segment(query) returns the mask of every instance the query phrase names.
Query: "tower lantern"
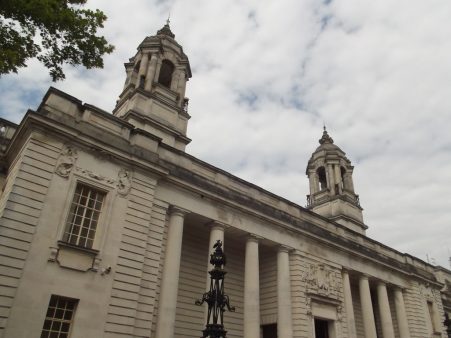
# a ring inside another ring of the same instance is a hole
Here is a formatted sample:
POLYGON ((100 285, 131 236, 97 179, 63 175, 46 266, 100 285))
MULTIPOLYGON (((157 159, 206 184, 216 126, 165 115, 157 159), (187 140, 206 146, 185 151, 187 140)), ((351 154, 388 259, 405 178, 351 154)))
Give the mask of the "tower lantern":
POLYGON ((357 232, 364 234, 367 227, 363 222, 362 208, 359 202, 359 196, 355 193, 352 175, 354 168, 344 152, 336 145, 324 126, 323 135, 319 141, 320 145, 311 156, 307 166, 306 173, 309 179, 310 193, 307 197, 307 207, 312 210, 321 215, 337 222, 357 232))
POLYGON ((126 78, 123 90, 113 112, 115 116, 119 117, 129 122, 138 128, 149 132, 161 138, 162 142, 181 150, 185 150, 186 145, 191 141, 186 135, 189 116, 187 106, 188 100, 185 96, 187 80, 192 77, 189 61, 182 48, 175 40, 168 21, 154 36, 146 37, 138 47, 136 55, 125 64, 126 78))

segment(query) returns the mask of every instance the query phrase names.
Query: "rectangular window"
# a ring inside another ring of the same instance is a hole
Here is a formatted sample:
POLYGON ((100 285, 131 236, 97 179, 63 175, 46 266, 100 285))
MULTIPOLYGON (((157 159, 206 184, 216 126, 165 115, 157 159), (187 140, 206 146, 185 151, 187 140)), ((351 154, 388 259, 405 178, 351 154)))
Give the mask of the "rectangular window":
POLYGON ((92 248, 102 206, 106 194, 103 192, 86 185, 78 183, 75 192, 66 224, 66 229, 63 237, 63 241, 78 246, 88 248, 92 248))
POLYGON ((74 315, 78 300, 55 295, 52 295, 49 304, 41 335, 41 338, 65 338, 69 337, 70 329, 73 321, 74 315))

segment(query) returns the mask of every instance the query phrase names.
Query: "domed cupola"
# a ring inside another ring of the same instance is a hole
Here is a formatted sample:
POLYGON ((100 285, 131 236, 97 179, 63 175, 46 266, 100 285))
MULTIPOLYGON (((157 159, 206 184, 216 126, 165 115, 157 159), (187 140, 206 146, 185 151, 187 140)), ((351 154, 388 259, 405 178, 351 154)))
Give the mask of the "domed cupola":
POLYGON ((359 202, 359 196, 355 194, 352 176, 353 168, 350 161, 345 155, 346 155, 334 142, 324 126, 323 135, 319 141, 320 145, 311 156, 307 166, 306 173, 309 178, 310 188, 310 193, 307 197, 307 207, 317 213, 341 224, 357 232, 364 234, 367 227, 363 222, 362 208, 359 202))
POLYGON ((183 151, 190 140, 186 135, 188 121, 190 117, 188 113, 188 99, 185 95, 187 81, 192 76, 188 58, 184 52, 182 46, 177 43, 174 35, 170 28, 169 21, 154 35, 146 37, 138 47, 137 53, 125 64, 126 78, 123 90, 113 112, 115 116, 122 118, 138 128, 151 133, 161 138, 162 142, 183 151))

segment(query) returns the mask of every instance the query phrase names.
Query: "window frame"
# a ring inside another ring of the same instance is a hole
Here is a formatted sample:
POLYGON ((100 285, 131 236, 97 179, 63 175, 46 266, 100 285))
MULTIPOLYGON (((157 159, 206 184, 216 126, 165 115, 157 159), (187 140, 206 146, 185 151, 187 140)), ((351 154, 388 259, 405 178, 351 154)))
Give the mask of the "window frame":
POLYGON ((93 248, 94 241, 97 233, 98 226, 106 198, 107 193, 105 191, 94 188, 81 182, 77 182, 69 210, 66 220, 62 241, 73 246, 89 249, 93 248), (89 205, 92 201, 94 205, 89 205), (78 214, 80 210, 82 214, 78 214))
POLYGON ((64 332, 66 338, 70 338, 74 325, 76 312, 79 304, 79 299, 53 294, 51 294, 47 305, 46 312, 42 326, 40 337, 46 338, 51 336, 50 333, 52 333, 51 329, 54 322, 61 323, 60 328, 58 330, 58 337, 60 337, 62 324, 68 323, 69 325, 67 332, 64 332), (67 307, 66 302, 61 318, 54 316, 62 310, 62 307, 58 307, 60 301, 70 302, 74 306, 69 310, 72 312, 70 320, 65 319, 67 307), (52 308, 54 309, 52 318, 48 316, 48 315, 52 308), (50 329, 46 329, 46 322, 50 321, 50 329), (55 299, 56 304, 53 308, 52 304, 52 299, 55 299))
POLYGON ((65 199, 63 210, 60 217, 59 226, 57 234, 57 240, 58 246, 64 246, 93 253, 97 253, 100 251, 104 244, 107 231, 111 222, 111 213, 113 201, 115 197, 114 187, 95 181, 86 178, 86 177, 76 175, 70 183, 65 199), (73 199, 75 194, 76 188, 78 184, 82 184, 91 188, 105 193, 104 200, 97 224, 92 247, 90 248, 72 244, 64 240, 65 235, 70 212, 73 199))

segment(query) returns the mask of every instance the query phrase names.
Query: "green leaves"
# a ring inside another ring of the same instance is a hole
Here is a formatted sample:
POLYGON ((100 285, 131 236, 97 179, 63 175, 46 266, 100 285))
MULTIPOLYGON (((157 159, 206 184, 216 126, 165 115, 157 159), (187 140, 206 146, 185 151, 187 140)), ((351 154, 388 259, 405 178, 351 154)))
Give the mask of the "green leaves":
POLYGON ((97 36, 97 29, 103 27, 103 23, 107 18, 103 12, 96 10, 82 9, 81 6, 85 4, 87 0, 1 0, 0 5, 0 75, 18 71, 19 68, 26 67, 27 59, 36 58, 48 68, 53 81, 61 80, 65 78, 62 66, 66 63, 73 65, 82 65, 87 68, 103 68, 103 56, 110 53, 114 50, 114 46, 110 45, 103 36, 97 36))

